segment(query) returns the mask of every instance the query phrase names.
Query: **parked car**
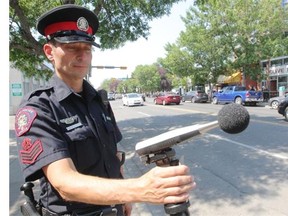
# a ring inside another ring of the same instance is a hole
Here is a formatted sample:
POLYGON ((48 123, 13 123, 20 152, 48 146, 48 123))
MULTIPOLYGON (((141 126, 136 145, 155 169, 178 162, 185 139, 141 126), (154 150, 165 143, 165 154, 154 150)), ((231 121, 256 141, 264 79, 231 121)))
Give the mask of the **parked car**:
POLYGON ((107 95, 108 100, 115 100, 115 94, 113 92, 109 92, 107 95))
POLYGON ((127 107, 134 106, 142 106, 143 104, 143 99, 141 95, 136 93, 127 93, 122 96, 122 100, 123 106, 129 106, 127 107))
POLYGON ((199 90, 197 91, 190 91, 182 95, 182 102, 189 101, 192 103, 203 102, 204 102, 204 103, 208 101, 208 94, 207 94, 203 91, 199 90))
POLYGON ((154 98, 154 103, 156 104, 160 104, 164 105, 173 104, 179 105, 181 101, 181 96, 173 92, 168 92, 164 93, 161 93, 154 98))
POLYGON ((268 101, 268 104, 271 108, 276 109, 277 109, 279 104, 287 97, 288 97, 288 93, 287 93, 282 96, 275 97, 271 97, 268 101))
POLYGON ((286 121, 288 121, 288 97, 287 97, 279 104, 278 109, 278 113, 284 116, 286 121))
POLYGON ((261 91, 249 90, 245 90, 247 89, 243 86, 226 86, 221 90, 213 94, 212 101, 213 104, 218 104, 234 103, 243 105, 250 104, 255 105, 258 103, 263 102, 263 95, 261 91))

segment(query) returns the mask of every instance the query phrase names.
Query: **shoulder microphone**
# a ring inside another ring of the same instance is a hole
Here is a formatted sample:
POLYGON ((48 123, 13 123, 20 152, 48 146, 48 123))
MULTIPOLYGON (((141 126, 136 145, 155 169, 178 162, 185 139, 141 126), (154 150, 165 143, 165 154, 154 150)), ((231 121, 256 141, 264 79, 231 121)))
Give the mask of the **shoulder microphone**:
POLYGON ((139 156, 151 154, 163 150, 187 140, 193 137, 201 134, 205 132, 218 126, 225 132, 232 134, 240 133, 247 128, 250 120, 249 112, 241 105, 230 103, 232 104, 224 105, 223 107, 218 113, 218 119, 219 120, 204 124, 197 124, 190 126, 184 127, 167 132, 163 133, 159 135, 137 143, 135 149, 139 156))

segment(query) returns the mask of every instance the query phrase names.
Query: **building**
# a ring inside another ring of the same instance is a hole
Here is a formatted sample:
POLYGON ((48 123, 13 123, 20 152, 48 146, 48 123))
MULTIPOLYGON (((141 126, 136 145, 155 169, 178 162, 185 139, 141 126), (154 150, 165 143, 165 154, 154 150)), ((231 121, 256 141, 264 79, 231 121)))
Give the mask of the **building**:
POLYGON ((281 56, 274 58, 268 59, 261 61, 261 66, 263 73, 266 77, 266 79, 262 81, 262 85, 264 89, 265 89, 269 92, 269 96, 271 97, 281 95, 288 91, 288 56, 281 56))
POLYGON ((42 79, 38 80, 32 77, 30 78, 24 77, 23 73, 17 69, 13 67, 12 63, 10 63, 9 76, 9 115, 15 115, 19 105, 24 95, 31 91, 35 90, 35 89, 40 87, 44 87, 48 85, 48 82, 42 79))

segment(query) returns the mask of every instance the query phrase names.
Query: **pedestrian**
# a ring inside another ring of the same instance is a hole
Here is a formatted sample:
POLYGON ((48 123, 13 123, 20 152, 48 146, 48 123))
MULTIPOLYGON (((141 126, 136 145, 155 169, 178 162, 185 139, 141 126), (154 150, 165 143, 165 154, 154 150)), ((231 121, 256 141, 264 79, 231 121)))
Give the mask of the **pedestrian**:
POLYGON ((249 87, 251 88, 248 90, 252 91, 255 91, 255 89, 253 85, 249 87))
POLYGON ((184 165, 163 167, 155 167, 142 176, 136 178, 124 179, 124 174, 121 168, 123 161, 123 154, 117 150, 117 143, 122 139, 122 135, 117 125, 112 109, 107 109, 97 91, 84 79, 88 73, 91 64, 93 47, 98 47, 94 40, 94 36, 97 31, 99 24, 97 16, 91 11, 83 7, 70 4, 66 4, 55 8, 45 13, 38 19, 37 26, 39 33, 46 37, 47 41, 43 46, 44 54, 54 67, 54 74, 49 82, 51 86, 38 89, 24 97, 17 112, 15 119, 15 127, 19 158, 25 181, 31 181, 40 180, 41 193, 38 202, 42 216, 75 215, 131 215, 132 203, 139 202, 146 202, 158 204, 185 202, 189 196, 189 191, 196 186, 188 167, 184 165))

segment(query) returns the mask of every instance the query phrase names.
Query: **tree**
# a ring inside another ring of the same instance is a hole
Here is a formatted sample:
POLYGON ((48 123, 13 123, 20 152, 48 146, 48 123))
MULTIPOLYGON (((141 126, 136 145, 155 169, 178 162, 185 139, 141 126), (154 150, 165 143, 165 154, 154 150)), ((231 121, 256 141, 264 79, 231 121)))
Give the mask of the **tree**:
POLYGON ((283 8, 279 0, 224 0, 220 1, 208 0, 200 4, 196 7, 192 7, 186 12, 186 17, 181 17, 187 29, 181 33, 175 44, 168 44, 165 48, 168 53, 162 64, 175 74, 184 76, 190 76, 192 80, 197 82, 204 79, 208 82, 215 82, 219 74, 231 74, 231 71, 240 70, 254 79, 261 78, 260 61, 266 59, 288 54, 288 39, 284 34, 287 27, 287 15, 288 11, 283 8))
POLYGON ((96 35, 99 40, 101 45, 101 49, 115 49, 121 47, 128 41, 135 41, 141 37, 148 38, 149 34, 149 23, 152 19, 161 17, 170 13, 171 8, 173 4, 183 0, 164 0, 150 1, 128 0, 118 1, 120 0, 62 0, 58 1, 52 0, 10 0, 9 15, 9 25, 10 35, 9 39, 10 49, 10 61, 28 77, 37 76, 49 78, 51 75, 51 70, 39 67, 45 59, 42 50, 42 45, 45 39, 37 33, 35 26, 37 18, 44 12, 51 8, 61 4, 65 4, 69 3, 81 5, 89 8, 95 12, 99 19, 100 27, 96 35))
POLYGON ((102 82, 100 87, 98 88, 100 89, 104 89, 108 92, 117 92, 118 87, 119 85, 122 81, 116 78, 112 78, 108 79, 103 80, 103 82, 102 82))
POLYGON ((157 66, 154 64, 152 65, 140 65, 136 67, 134 72, 132 73, 132 77, 138 81, 138 87, 140 87, 142 93, 143 92, 153 92, 160 89, 160 77, 159 75, 157 66))
POLYGON ((133 78, 130 78, 126 80, 121 83, 122 87, 124 87, 123 89, 123 93, 139 92, 137 91, 138 89, 138 82, 137 80, 133 78))

